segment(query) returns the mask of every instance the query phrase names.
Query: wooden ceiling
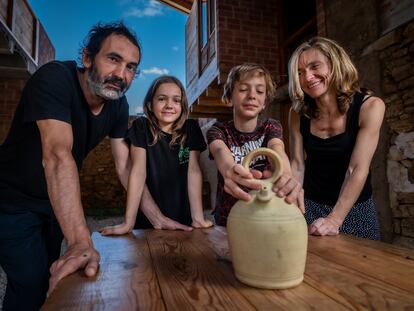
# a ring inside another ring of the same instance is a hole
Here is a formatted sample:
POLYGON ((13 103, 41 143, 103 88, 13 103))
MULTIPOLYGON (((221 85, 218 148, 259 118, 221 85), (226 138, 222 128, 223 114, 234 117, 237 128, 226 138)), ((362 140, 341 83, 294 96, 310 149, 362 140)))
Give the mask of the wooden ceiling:
POLYGON ((192 7, 193 1, 194 0, 158 0, 188 15, 190 12, 192 7))
POLYGON ((233 109, 232 105, 226 104, 221 101, 222 89, 213 84, 206 89, 190 107, 190 118, 215 118, 222 121, 232 119, 233 109))

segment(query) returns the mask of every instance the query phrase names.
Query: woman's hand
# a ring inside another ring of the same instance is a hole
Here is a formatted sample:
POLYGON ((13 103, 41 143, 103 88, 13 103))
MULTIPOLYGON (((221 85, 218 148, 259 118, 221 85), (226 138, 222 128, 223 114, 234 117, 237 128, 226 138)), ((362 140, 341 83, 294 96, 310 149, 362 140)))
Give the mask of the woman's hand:
POLYGON ((309 227, 309 234, 316 235, 322 235, 320 236, 329 235, 335 235, 339 234, 339 229, 341 225, 341 223, 340 223, 332 217, 329 216, 325 218, 319 218, 314 221, 309 227))
POLYGON ((289 174, 282 174, 280 178, 276 181, 273 187, 273 191, 280 197, 285 197, 285 202, 292 204, 292 203, 297 205, 303 214, 305 212, 304 199, 304 192, 300 182, 299 182, 289 174))
POLYGON ((133 230, 133 226, 129 225, 124 222, 123 223, 118 225, 105 227, 99 230, 98 230, 103 236, 112 235, 121 235, 129 233, 133 230))

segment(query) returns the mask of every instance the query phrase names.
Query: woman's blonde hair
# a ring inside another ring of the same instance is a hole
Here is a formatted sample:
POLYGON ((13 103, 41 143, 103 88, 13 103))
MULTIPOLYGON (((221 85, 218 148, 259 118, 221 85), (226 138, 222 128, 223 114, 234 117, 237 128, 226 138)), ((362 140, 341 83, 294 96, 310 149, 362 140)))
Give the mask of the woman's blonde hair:
POLYGON ((151 133, 153 136, 153 140, 151 145, 155 145, 160 138, 163 134, 158 121, 153 111, 153 101, 155 94, 157 90, 162 84, 166 83, 170 83, 174 84, 178 86, 181 92, 181 114, 179 118, 175 121, 172 127, 172 139, 170 143, 170 146, 177 144, 183 145, 185 141, 186 136, 183 130, 183 126, 189 115, 188 102, 186 95, 185 90, 182 84, 176 77, 172 76, 161 76, 154 80, 148 90, 144 99, 143 107, 144 113, 148 120, 151 133))
POLYGON ((303 43, 294 51, 289 61, 289 94, 292 101, 292 108, 297 112, 308 116, 314 118, 318 116, 318 111, 314 100, 304 93, 300 85, 298 68, 298 64, 300 56, 304 51, 311 49, 316 49, 329 59, 331 67, 329 87, 333 87, 336 91, 339 111, 344 114, 352 101, 354 93, 359 90, 358 73, 354 65, 349 56, 339 44, 332 40, 322 37, 314 37, 303 43))
POLYGON ((228 103, 230 101, 234 87, 236 82, 244 80, 255 76, 264 77, 266 86, 266 105, 274 99, 276 92, 276 86, 269 71, 263 66, 253 63, 245 63, 240 65, 236 66, 231 69, 226 82, 224 86, 224 90, 222 100, 224 103, 228 103))

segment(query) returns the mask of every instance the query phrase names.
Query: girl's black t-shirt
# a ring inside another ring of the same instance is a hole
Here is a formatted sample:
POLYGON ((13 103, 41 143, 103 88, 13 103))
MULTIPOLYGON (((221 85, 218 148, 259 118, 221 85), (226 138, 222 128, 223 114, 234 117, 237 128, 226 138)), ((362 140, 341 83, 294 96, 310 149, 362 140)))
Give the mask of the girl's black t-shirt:
MULTIPOLYGON (((163 214, 172 219, 186 225, 191 225, 192 222, 188 194, 188 167, 190 152, 194 150, 202 152, 206 149, 206 144, 200 128, 196 121, 189 119, 184 123, 183 130, 187 137, 182 147, 180 144, 169 146, 173 135, 166 133, 163 134, 156 144, 152 145, 153 139, 149 126, 147 118, 141 117, 134 121, 128 133, 128 138, 133 146, 146 149, 146 157, 147 175, 146 184, 154 200, 163 214)), ((154 228, 144 214, 139 210, 135 227, 137 229, 154 228)))

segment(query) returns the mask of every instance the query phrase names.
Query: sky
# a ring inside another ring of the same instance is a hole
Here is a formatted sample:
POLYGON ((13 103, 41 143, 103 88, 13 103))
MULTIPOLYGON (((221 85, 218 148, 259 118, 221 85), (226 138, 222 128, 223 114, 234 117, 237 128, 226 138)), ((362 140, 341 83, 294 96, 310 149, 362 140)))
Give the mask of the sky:
POLYGON ((142 58, 139 68, 141 73, 136 77, 126 95, 130 106, 130 116, 142 112, 142 101, 149 86, 154 79, 162 74, 175 75, 185 86, 185 29, 186 15, 156 0, 64 0, 60 1, 52 0, 28 0, 31 7, 45 29, 55 49, 55 59, 60 60, 79 60, 79 52, 83 41, 91 27, 98 22, 110 22, 122 20, 136 32, 142 48, 142 58))

